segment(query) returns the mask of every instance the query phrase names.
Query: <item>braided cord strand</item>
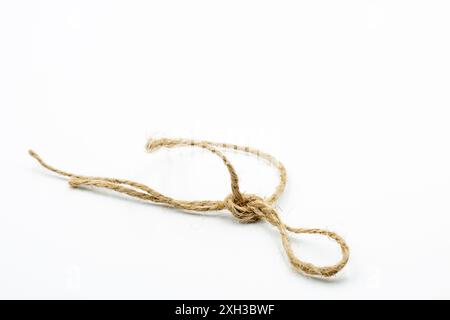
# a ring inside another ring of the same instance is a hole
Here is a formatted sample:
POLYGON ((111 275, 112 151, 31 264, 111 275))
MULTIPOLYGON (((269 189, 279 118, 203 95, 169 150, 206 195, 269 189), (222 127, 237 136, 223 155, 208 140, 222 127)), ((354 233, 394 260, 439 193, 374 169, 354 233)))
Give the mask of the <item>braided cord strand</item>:
POLYGON ((228 209, 237 220, 244 223, 251 223, 260 220, 265 220, 277 228, 280 233, 282 243, 290 262, 294 269, 308 276, 319 277, 330 277, 339 272, 346 264, 349 258, 349 249, 342 237, 331 231, 320 229, 294 228, 283 223, 276 210, 272 207, 285 189, 286 181, 286 170, 282 163, 272 156, 257 149, 232 144, 182 139, 161 138, 154 140, 149 140, 146 146, 147 152, 152 152, 160 148, 187 147, 197 147, 205 149, 219 157, 227 168, 231 182, 231 193, 222 200, 213 201, 209 200, 190 201, 178 200, 162 194, 143 184, 129 180, 112 178, 78 175, 57 169, 45 163, 37 153, 30 149, 29 154, 39 162, 45 168, 57 174, 68 177, 70 186, 76 188, 82 186, 89 186, 108 189, 140 199, 179 209, 200 212, 228 209), (257 195, 242 193, 239 187, 239 178, 234 168, 227 158, 219 149, 234 150, 251 154, 267 161, 279 171, 279 182, 273 194, 263 199, 257 195), (335 241, 341 248, 342 257, 338 263, 330 266, 317 266, 311 263, 300 260, 295 256, 290 243, 288 232, 302 234, 316 234, 323 235, 335 241))

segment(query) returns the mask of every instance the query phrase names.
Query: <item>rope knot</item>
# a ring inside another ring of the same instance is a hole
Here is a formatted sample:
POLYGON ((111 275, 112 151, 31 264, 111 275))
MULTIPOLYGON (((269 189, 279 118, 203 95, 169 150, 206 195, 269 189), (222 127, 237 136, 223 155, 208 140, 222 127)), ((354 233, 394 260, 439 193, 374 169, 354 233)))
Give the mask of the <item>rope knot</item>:
POLYGON ((280 234, 282 243, 291 264, 298 271, 310 276, 330 277, 340 271, 346 264, 349 258, 349 249, 344 240, 337 234, 330 231, 319 229, 295 228, 287 225, 282 222, 277 212, 272 206, 285 188, 286 180, 286 172, 284 167, 280 162, 270 155, 255 149, 230 144, 180 139, 172 139, 163 138, 149 141, 146 147, 149 153, 163 147, 170 148, 180 146, 194 146, 208 150, 220 158, 228 170, 231 182, 231 193, 222 201, 199 200, 195 201, 178 200, 164 195, 143 184, 129 180, 121 179, 84 176, 63 171, 53 167, 44 162, 34 151, 29 151, 30 155, 34 158, 44 167, 53 172, 69 178, 69 184, 73 187, 88 186, 108 189, 140 199, 185 210, 202 212, 216 210, 228 209, 237 220, 244 223, 252 223, 261 219, 265 220, 277 228, 280 234), (240 190, 238 177, 234 168, 219 148, 237 150, 255 155, 268 161, 278 169, 280 174, 280 182, 274 193, 265 199, 253 194, 243 194, 240 190), (298 259, 293 252, 289 239, 288 232, 300 234, 316 234, 323 235, 337 242, 341 248, 342 258, 338 263, 328 266, 317 266, 311 263, 298 259))
POLYGON ((237 196, 232 194, 231 194, 225 198, 224 202, 225 208, 227 208, 238 221, 245 223, 252 223, 257 221, 263 218, 267 220, 274 225, 279 223, 278 216, 275 211, 265 200, 258 196, 253 194, 241 194, 237 196))

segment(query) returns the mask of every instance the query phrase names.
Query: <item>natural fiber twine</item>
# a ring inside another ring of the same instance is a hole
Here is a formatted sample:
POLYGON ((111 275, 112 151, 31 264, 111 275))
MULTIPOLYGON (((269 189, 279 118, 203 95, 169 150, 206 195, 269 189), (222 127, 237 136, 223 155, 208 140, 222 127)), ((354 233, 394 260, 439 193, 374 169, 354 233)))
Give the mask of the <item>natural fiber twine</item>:
POLYGON ((149 141, 146 146, 147 152, 152 152, 162 147, 170 148, 181 146, 199 147, 207 150, 220 157, 227 168, 231 179, 231 194, 226 196, 224 200, 212 201, 208 200, 198 201, 189 201, 177 200, 161 194, 145 185, 128 180, 120 179, 77 175, 57 169, 45 163, 34 151, 30 150, 29 154, 33 157, 44 167, 51 171, 69 178, 69 183, 71 187, 89 186, 105 188, 137 198, 184 210, 201 212, 228 209, 237 220, 244 223, 251 223, 260 220, 265 220, 277 228, 280 233, 283 246, 291 264, 298 271, 308 276, 329 277, 334 275, 345 266, 349 258, 349 249, 344 240, 336 233, 320 229, 294 228, 283 223, 277 212, 272 206, 282 194, 286 184, 286 171, 282 163, 267 153, 248 147, 243 147, 231 144, 179 139, 171 139, 164 138, 149 141), (239 186, 238 177, 235 170, 229 161, 219 149, 227 149, 236 150, 252 154, 264 159, 277 168, 279 172, 280 181, 274 193, 268 197, 264 199, 256 195, 241 193, 239 186), (296 257, 291 247, 288 235, 288 231, 295 233, 318 234, 326 236, 334 240, 339 244, 342 254, 341 260, 333 266, 318 266, 301 260, 296 257))

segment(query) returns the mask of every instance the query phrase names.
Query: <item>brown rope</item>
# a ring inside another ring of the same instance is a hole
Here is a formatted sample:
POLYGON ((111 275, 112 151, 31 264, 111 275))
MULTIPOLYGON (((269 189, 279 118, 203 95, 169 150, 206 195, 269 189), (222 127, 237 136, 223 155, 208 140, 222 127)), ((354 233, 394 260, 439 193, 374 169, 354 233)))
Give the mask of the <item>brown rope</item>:
POLYGON ((238 221, 246 223, 256 222, 261 219, 267 221, 279 230, 283 246, 291 263, 295 269, 309 276, 329 277, 334 275, 345 266, 349 258, 349 249, 344 240, 336 233, 320 229, 293 228, 283 223, 276 211, 272 206, 282 194, 286 184, 286 171, 282 163, 270 155, 249 147, 243 147, 231 144, 179 139, 163 139, 149 140, 146 146, 147 152, 152 152, 162 147, 168 148, 182 146, 200 147, 209 151, 220 157, 227 168, 231 179, 231 193, 222 201, 187 201, 177 200, 161 194, 145 185, 128 180, 111 178, 84 176, 74 174, 59 170, 45 163, 34 151, 30 150, 29 154, 33 157, 44 167, 51 171, 69 178, 69 183, 71 187, 90 186, 108 189, 144 200, 153 202, 180 209, 194 211, 211 211, 228 209, 238 221), (219 148, 237 150, 255 155, 266 160, 278 169, 280 181, 274 193, 265 199, 255 195, 242 193, 239 187, 238 177, 234 168, 219 148), (334 265, 321 267, 301 260, 296 257, 291 247, 287 231, 295 233, 316 234, 324 235, 334 240, 340 245, 342 256, 340 261, 334 265))

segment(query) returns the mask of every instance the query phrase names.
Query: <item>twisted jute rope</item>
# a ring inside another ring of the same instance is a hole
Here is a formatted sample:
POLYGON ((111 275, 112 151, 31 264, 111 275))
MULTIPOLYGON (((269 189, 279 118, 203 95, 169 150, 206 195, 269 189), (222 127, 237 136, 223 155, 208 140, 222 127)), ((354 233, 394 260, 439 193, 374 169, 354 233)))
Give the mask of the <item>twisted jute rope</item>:
POLYGON ((253 148, 239 146, 231 144, 181 139, 173 139, 163 138, 155 140, 149 140, 146 146, 147 152, 152 152, 162 147, 170 148, 182 146, 199 147, 207 150, 220 157, 228 170, 231 181, 231 193, 222 200, 212 201, 208 200, 198 201, 190 201, 178 200, 164 195, 143 184, 128 180, 111 178, 78 175, 57 169, 44 162, 38 154, 30 149, 29 154, 39 162, 45 168, 60 175, 68 177, 70 186, 76 188, 82 186, 89 186, 109 189, 129 196, 183 210, 202 212, 228 209, 237 220, 244 223, 252 223, 260 220, 264 220, 276 227, 281 235, 282 244, 293 267, 298 271, 308 276, 323 277, 330 277, 339 272, 346 264, 349 258, 349 248, 343 239, 336 233, 321 229, 294 228, 283 223, 276 210, 272 207, 285 189, 286 181, 286 171, 282 163, 270 155, 253 148), (242 193, 239 187, 239 180, 234 168, 226 157, 219 149, 227 149, 236 150, 255 155, 256 157, 264 159, 279 170, 279 183, 272 195, 263 199, 257 195, 242 193), (317 266, 311 263, 300 260, 294 255, 287 232, 324 235, 336 241, 341 248, 342 258, 338 263, 330 266, 317 266))

